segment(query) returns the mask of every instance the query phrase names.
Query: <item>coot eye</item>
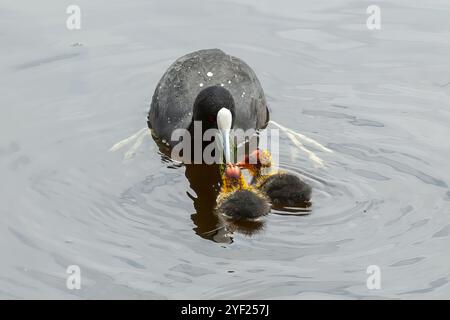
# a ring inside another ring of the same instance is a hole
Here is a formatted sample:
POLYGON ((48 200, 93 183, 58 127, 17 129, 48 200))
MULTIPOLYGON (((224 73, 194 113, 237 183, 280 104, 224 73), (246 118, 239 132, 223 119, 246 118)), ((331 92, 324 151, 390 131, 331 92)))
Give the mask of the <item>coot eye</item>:
POLYGON ((214 115, 210 115, 208 116, 208 120, 210 123, 214 123, 216 121, 216 117, 212 116, 214 115))

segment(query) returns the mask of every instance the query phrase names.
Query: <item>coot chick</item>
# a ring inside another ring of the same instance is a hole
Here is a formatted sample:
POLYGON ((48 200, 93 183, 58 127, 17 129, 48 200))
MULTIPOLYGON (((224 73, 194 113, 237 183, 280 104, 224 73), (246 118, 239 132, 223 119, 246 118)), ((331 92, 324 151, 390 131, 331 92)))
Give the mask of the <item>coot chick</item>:
POLYGON ((227 218, 235 220, 254 220, 266 215, 270 212, 270 204, 268 198, 254 187, 247 185, 239 167, 235 165, 228 164, 223 175, 223 181, 221 191, 218 197, 216 210, 220 214, 227 218))
POLYGON ((242 168, 248 169, 253 178, 253 185, 267 196, 273 205, 279 207, 302 207, 307 206, 310 204, 312 189, 310 185, 303 181, 296 175, 286 172, 279 171, 275 172, 271 171, 271 157, 268 151, 256 150, 249 155, 245 157, 244 161, 238 163, 237 165, 242 168))
POLYGON ((311 198, 312 188, 297 176, 289 173, 278 172, 264 177, 259 180, 256 186, 258 189, 268 196, 274 206, 287 207, 303 207, 309 204, 311 198))

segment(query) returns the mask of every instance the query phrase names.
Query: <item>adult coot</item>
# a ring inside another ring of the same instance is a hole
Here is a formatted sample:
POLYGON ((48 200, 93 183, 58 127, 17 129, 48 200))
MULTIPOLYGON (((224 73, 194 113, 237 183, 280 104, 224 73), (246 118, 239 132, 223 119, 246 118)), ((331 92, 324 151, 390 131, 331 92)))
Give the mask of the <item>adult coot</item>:
POLYGON ((236 128, 245 130, 252 129, 258 130, 266 127, 269 120, 269 114, 264 93, 259 81, 251 68, 240 59, 227 54, 218 49, 208 49, 190 53, 176 60, 168 69, 162 77, 155 90, 148 116, 148 125, 155 137, 171 148, 178 143, 180 139, 171 140, 172 134, 176 129, 185 129, 193 133, 193 121, 201 121, 203 131, 212 128, 219 129, 222 135, 222 147, 224 147, 226 162, 230 162, 229 151, 229 129, 236 128))

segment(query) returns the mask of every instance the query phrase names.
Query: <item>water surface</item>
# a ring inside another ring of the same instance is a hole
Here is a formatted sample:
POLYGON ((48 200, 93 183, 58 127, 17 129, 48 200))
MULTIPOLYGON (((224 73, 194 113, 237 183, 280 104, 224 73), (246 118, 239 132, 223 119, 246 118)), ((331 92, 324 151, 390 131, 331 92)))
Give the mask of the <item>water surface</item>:
POLYGON ((0 4, 1 75, 0 82, 0 180, 0 298, 307 298, 448 298, 450 293, 449 249, 450 241, 450 151, 448 144, 450 117, 450 5, 445 1, 392 1, 379 3, 382 11, 382 30, 371 31, 365 28, 367 1, 180 1, 77 1, 82 11, 82 30, 67 31, 65 9, 70 3, 48 0, 37 3, 3 0, 0 4), (123 161, 123 152, 107 152, 113 144, 146 126, 146 115, 155 85, 171 62, 190 51, 217 47, 244 60, 256 71, 267 95, 272 119, 311 137, 335 151, 331 154, 318 152, 327 165, 317 168, 281 134, 280 166, 305 178, 314 187, 312 213, 302 217, 268 215, 263 230, 251 236, 236 232, 231 241, 205 236, 203 232, 216 224, 215 218, 191 199, 196 196, 189 183, 186 168, 163 160, 153 139, 146 139, 132 160, 123 161), (67 266, 79 265, 82 271, 82 290, 66 289, 67 266), (382 289, 370 291, 366 286, 368 265, 381 267, 382 289))

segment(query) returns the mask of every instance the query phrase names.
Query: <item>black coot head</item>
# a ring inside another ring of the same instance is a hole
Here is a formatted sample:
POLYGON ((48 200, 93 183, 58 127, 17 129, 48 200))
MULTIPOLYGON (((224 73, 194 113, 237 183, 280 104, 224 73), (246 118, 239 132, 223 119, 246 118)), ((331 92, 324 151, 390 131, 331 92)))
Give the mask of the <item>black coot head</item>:
POLYGON ((295 175, 287 173, 277 173, 268 177, 257 187, 267 195, 274 206, 302 207, 308 204, 311 199, 312 188, 298 177, 295 175))
POLYGON ((229 109, 232 115, 232 119, 234 124, 235 108, 234 100, 230 92, 226 89, 220 86, 212 86, 204 89, 199 93, 194 103, 193 112, 193 121, 202 121, 202 126, 203 130, 205 130, 213 128, 217 128, 217 114, 221 108, 225 108, 229 109))
POLYGON ((267 198, 254 190, 244 189, 238 189, 226 197, 217 207, 218 212, 228 218, 235 220, 257 219, 259 217, 267 215, 270 211, 270 204, 267 198))

